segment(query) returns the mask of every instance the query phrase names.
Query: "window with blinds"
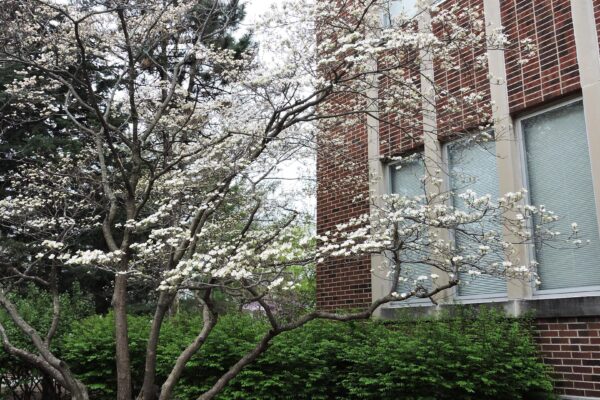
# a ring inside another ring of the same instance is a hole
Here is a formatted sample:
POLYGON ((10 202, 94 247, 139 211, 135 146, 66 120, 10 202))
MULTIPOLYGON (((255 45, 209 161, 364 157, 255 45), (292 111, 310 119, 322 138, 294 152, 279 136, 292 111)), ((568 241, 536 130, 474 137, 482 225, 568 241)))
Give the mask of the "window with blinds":
MULTIPOLYGON (((419 159, 408 161, 391 167, 391 188, 392 192, 403 196, 412 197, 424 195, 424 187, 422 179, 425 174, 424 161, 420 158, 419 159)), ((407 262, 402 264, 401 277, 407 279, 406 283, 399 286, 398 292, 404 292, 408 291, 414 287, 414 281, 420 276, 424 275, 429 277, 431 274, 431 267, 426 264, 421 264, 417 262, 407 262)), ((427 254, 419 253, 414 250, 404 250, 401 255, 401 259, 405 260, 416 261, 423 259, 427 254)), ((421 282, 425 288, 431 288, 431 280, 421 282)))
MULTIPOLYGON (((453 206, 464 211, 466 207, 458 195, 469 189, 476 192, 478 196, 489 194, 496 199, 499 194, 495 146, 495 142, 477 143, 461 140, 448 144, 447 149, 450 187, 453 193, 453 206)), ((462 283, 458 288, 458 296, 481 296, 498 297, 506 294, 506 281, 502 278, 484 274, 477 276, 472 276, 466 273, 460 273, 459 279, 462 283)), ((478 251, 479 244, 474 238, 467 234, 455 232, 455 246, 466 254, 472 254, 478 251)), ((503 228, 492 221, 484 221, 462 227, 467 231, 484 231, 495 230, 501 233, 503 228)), ((486 266, 502 260, 500 255, 491 253, 481 260, 481 267, 484 272, 486 266)))
POLYGON ((553 246, 539 244, 535 249, 535 258, 539 265, 538 273, 541 279, 540 290, 549 290, 575 288, 600 285, 600 244, 586 129, 585 125, 582 101, 577 101, 561 107, 521 120, 521 127, 525 152, 527 175, 531 205, 543 205, 561 218, 556 225, 556 230, 560 231, 565 239, 572 233, 571 223, 576 222, 584 245, 580 248, 557 244, 553 246))

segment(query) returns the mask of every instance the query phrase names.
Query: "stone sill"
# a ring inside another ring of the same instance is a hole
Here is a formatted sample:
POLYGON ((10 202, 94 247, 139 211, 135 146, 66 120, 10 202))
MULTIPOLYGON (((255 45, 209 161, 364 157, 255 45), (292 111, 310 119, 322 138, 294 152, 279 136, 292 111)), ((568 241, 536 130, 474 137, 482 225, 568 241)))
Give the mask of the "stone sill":
POLYGON ((563 395, 559 397, 564 400, 600 400, 600 398, 596 397, 589 397, 573 396, 563 395))
POLYGON ((379 314, 380 318, 387 319, 397 319, 400 315, 423 316, 432 316, 443 310, 451 312, 454 307, 479 307, 484 306, 492 308, 502 309, 508 314, 514 316, 529 314, 536 318, 592 317, 600 317, 600 296, 587 296, 585 297, 577 297, 555 298, 509 300, 495 301, 487 301, 483 300, 479 303, 461 304, 418 305, 413 306, 409 305, 398 307, 390 306, 381 308, 379 314))

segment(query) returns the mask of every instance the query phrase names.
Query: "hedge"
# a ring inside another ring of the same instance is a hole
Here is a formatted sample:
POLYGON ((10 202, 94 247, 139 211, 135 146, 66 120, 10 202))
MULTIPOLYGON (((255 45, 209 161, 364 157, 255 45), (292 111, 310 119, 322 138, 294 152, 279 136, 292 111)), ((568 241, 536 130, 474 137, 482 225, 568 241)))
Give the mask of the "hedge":
MULTIPOLYGON (((314 321, 302 328, 277 337, 268 351, 238 376, 220 395, 219 399, 267 400, 272 399, 374 399, 435 400, 506 399, 552 399, 552 386, 547 369, 540 361, 530 333, 528 321, 507 318, 495 311, 483 310, 476 314, 466 311, 457 317, 440 319, 386 323, 372 321, 348 323, 314 321)), ((223 317, 200 352, 191 360, 177 388, 176 399, 195 398, 214 383, 222 373, 254 345, 267 328, 263 321, 236 314, 223 317)), ((114 331, 112 315, 90 317, 74 325, 71 333, 65 336, 63 356, 83 381, 90 387, 95 399, 113 399, 115 394, 114 331)), ((162 329, 158 357, 159 381, 166 377, 177 355, 197 334, 201 321, 198 316, 180 315, 166 321, 162 329)), ((144 348, 151 317, 131 316, 129 320, 135 389, 139 389, 142 377, 144 348)))

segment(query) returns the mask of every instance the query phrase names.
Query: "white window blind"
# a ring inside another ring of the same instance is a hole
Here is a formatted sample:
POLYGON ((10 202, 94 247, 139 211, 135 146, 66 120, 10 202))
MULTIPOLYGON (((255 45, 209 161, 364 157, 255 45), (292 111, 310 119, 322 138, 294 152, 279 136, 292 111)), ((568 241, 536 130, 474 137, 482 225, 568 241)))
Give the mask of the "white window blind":
POLYGON ((417 160, 406 161, 396 166, 391 166, 392 174, 392 192, 406 196, 413 196, 424 195, 424 188, 422 179, 425 175, 425 169, 422 159, 415 159, 417 160))
MULTIPOLYGON (((464 141, 457 141, 448 145, 448 159, 450 178, 450 186, 453 193, 453 205, 459 209, 466 209, 463 200, 457 196, 469 189, 473 190, 479 196, 490 194, 493 198, 497 198, 499 194, 495 147, 495 142, 479 143, 471 143, 464 141)), ((491 297, 506 294, 506 283, 504 279, 484 274, 477 276, 473 276, 466 273, 460 273, 459 278, 462 283, 458 289, 459 296, 487 296, 491 297)), ((479 244, 474 238, 467 234, 455 232, 455 243, 458 248, 462 248, 465 254, 473 254, 478 251, 479 244)), ((491 221, 482 221, 462 228, 475 231, 494 230, 501 232, 501 226, 497 226, 491 221)), ((501 256, 492 253, 481 260, 481 267, 484 271, 486 266, 494 262, 502 262, 501 256)))
POLYGON ((582 102, 578 101, 523 120, 521 124, 526 156, 526 163, 530 195, 531 205, 544 205, 547 209, 556 213, 561 219, 555 226, 565 239, 571 234, 571 223, 576 222, 579 227, 581 239, 590 243, 579 248, 557 244, 553 246, 539 245, 535 247, 535 257, 538 264, 542 290, 573 288, 600 285, 600 243, 586 130, 582 102))
MULTIPOLYGON (((417 159, 406 162, 404 162, 397 166, 391 166, 391 186, 392 192, 404 196, 411 197, 425 195, 422 179, 425 174, 425 167, 422 159, 417 159)), ((402 264, 401 277, 406 278, 407 282, 399 286, 398 292, 405 292, 414 288, 414 281, 420 276, 431 276, 431 266, 426 264, 421 264, 417 262, 406 262, 402 264)), ((428 256, 426 253, 420 253, 415 250, 403 250, 401 253, 401 259, 415 261, 421 260, 428 256)), ((431 288, 431 280, 421 282, 427 289, 431 288)))

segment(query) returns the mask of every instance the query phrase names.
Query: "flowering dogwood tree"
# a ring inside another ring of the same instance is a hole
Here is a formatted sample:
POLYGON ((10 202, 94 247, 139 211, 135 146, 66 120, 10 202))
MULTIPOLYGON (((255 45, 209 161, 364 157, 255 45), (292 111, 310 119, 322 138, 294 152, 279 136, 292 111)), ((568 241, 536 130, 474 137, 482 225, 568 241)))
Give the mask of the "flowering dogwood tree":
MULTIPOLYGON (((21 316, 6 294, 26 281, 33 281, 56 294, 60 269, 85 267, 104 270, 114 275, 112 305, 115 317, 118 399, 169 399, 188 361, 201 347, 219 320, 213 297, 219 290, 262 305, 272 327, 255 347, 227 371, 200 399, 211 399, 247 365, 264 352, 273 338, 319 317, 343 321, 369 317, 381 304, 418 297, 429 298, 460 283, 460 273, 533 277, 531 266, 510 261, 512 245, 555 235, 550 225, 558 218, 544 209, 522 205, 523 192, 508 194, 498 199, 466 190, 461 208, 449 206, 450 193, 441 189, 436 174, 423 178, 423 194, 416 197, 393 195, 371 200, 374 211, 315 238, 297 239, 298 214, 287 201, 272 197, 271 178, 281 163, 315 147, 315 131, 336 131, 388 112, 404 112, 414 130, 424 124, 418 116, 423 104, 418 62, 426 58, 449 70, 455 67, 456 52, 463 48, 480 49, 507 44, 504 36, 486 37, 478 10, 432 10, 432 23, 442 28, 439 33, 421 31, 407 14, 396 17, 389 28, 383 28, 379 17, 388 2, 377 0, 290 2, 270 14, 254 29, 269 41, 239 53, 213 39, 232 28, 236 1, 96 0, 92 1, 8 0, 3 3, 0 60, 23 65, 19 78, 5 88, 12 101, 10 118, 17 122, 23 113, 66 119, 75 127, 72 139, 80 144, 79 152, 60 150, 51 158, 23 158, 16 173, 4 178, 8 195, 0 201, 0 223, 7 238, 24 242, 24 251, 3 253, 0 304, 31 342, 35 351, 15 347, 1 325, 0 334, 5 351, 41 369, 69 391, 74 399, 88 399, 87 389, 52 351, 50 343, 60 321, 59 301, 54 303, 54 319, 48 332, 38 332, 21 316), (345 257, 381 253, 389 260, 381 265, 392 281, 390 292, 357 313, 312 312, 292 321, 280 321, 264 300, 271 291, 294 287, 289 268, 333 257, 345 257), (204 323, 197 337, 177 358, 166 381, 156 382, 156 352, 164 317, 181 292, 194 292, 201 301, 204 323), (139 395, 132 393, 127 318, 127 289, 139 280, 155 289, 157 298, 147 346, 143 386, 139 395), (406 282, 401 273, 406 263, 427 264, 450 277, 444 284, 436 285, 437 273, 406 282), (103 245, 83 245, 82 236, 101 230, 103 245), (460 232, 469 239, 458 247, 441 233, 448 231, 460 232), (377 80, 388 82, 381 89, 381 101, 368 95, 377 80), (338 102, 343 95, 351 101, 338 102), (212 23, 218 14, 218 28, 212 23)), ((433 93, 446 101, 439 109, 448 113, 467 107, 482 124, 474 142, 489 140, 490 119, 481 94, 464 87, 457 95, 433 84, 433 93)), ((348 176, 339 182, 340 188, 368 182, 364 166, 346 158, 342 136, 323 134, 319 139, 319 152, 341 159, 348 176)), ((485 69, 485 56, 476 61, 485 69)))

